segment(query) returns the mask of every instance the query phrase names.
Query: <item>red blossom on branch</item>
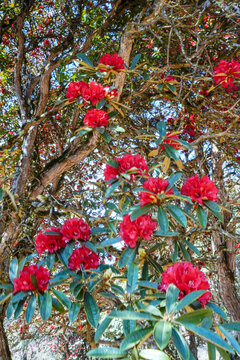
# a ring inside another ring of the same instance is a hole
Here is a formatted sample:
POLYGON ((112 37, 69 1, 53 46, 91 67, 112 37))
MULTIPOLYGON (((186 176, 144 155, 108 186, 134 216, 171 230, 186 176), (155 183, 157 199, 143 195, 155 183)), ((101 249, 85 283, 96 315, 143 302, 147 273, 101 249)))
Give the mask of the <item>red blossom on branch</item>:
MULTIPOLYGON (((175 264, 172 266, 168 267, 166 271, 162 275, 162 280, 158 287, 160 291, 167 291, 167 289, 170 284, 174 284, 179 290, 179 300, 188 294, 194 291, 199 290, 209 290, 209 284, 207 279, 205 275, 202 271, 198 269, 198 265, 195 269, 191 262, 180 262, 175 264)), ((209 300, 212 294, 208 291, 197 299, 202 303, 203 307, 209 300)))
MULTIPOLYGON (((90 81, 89 88, 90 100, 93 105, 97 104, 99 101, 105 97, 105 89, 102 85, 92 81, 91 83, 90 81)), ((84 96, 85 92, 83 92, 83 97, 85 98, 84 96)), ((87 101, 87 98, 86 99, 87 101)))
POLYGON ((94 128, 100 126, 106 127, 109 119, 108 114, 104 111, 103 110, 91 109, 92 110, 88 110, 84 118, 84 125, 88 127, 94 128))
POLYGON ((90 94, 88 98, 86 98, 86 91, 90 90, 89 89, 89 87, 87 83, 82 81, 77 81, 79 82, 72 82, 68 85, 67 90, 66 97, 70 99, 68 100, 71 102, 75 100, 78 97, 83 94, 85 94, 85 97, 84 97, 87 101, 90 97, 90 94))
POLYGON ((160 149, 162 150, 166 149, 165 148, 164 144, 167 144, 171 146, 177 150, 179 150, 181 146, 181 144, 175 140, 173 139, 179 139, 179 138, 176 134, 172 134, 169 132, 168 132, 165 137, 162 144, 161 145, 160 149))
POLYGON ((40 232, 37 236, 35 240, 35 244, 38 254, 42 254, 46 249, 49 253, 53 253, 60 249, 60 248, 64 248, 66 246, 66 242, 63 240, 60 228, 51 227, 48 229, 40 232), (46 234, 46 232, 54 232, 59 234, 57 235, 46 234))
POLYGON ((142 158, 140 154, 133 155, 129 153, 120 158, 114 158, 115 161, 119 163, 119 165, 117 169, 107 164, 104 170, 104 173, 105 181, 108 181, 112 179, 116 179, 119 174, 124 173, 131 170, 131 176, 135 175, 139 175, 148 174, 148 168, 144 158, 142 158))
POLYGON ((137 247, 136 246, 137 240, 142 238, 146 240, 150 240, 154 230, 155 230, 157 225, 149 216, 145 215, 139 217, 133 221, 131 221, 130 216, 131 215, 124 215, 123 220, 120 224, 120 230, 119 234, 126 244, 131 248, 137 247))
POLYGON ((98 254, 97 254, 86 247, 84 245, 80 248, 75 249, 69 259, 69 261, 68 265, 71 271, 72 270, 81 270, 81 264, 85 270, 90 269, 94 269, 98 267, 99 265, 99 258, 98 254))
MULTIPOLYGON (((112 55, 108 53, 101 57, 99 61, 99 65, 102 64, 103 64, 110 67, 114 70, 118 72, 120 72, 123 68, 124 70, 124 60, 116 53, 115 53, 112 55)), ((107 69, 98 69, 101 71, 107 71, 107 69)))
POLYGON ((35 289, 33 282, 32 284, 31 276, 32 274, 36 278, 37 284, 37 289, 39 292, 43 292, 47 289, 48 283, 50 279, 50 275, 46 268, 44 268, 41 264, 39 267, 36 265, 30 265, 28 266, 24 266, 22 271, 19 272, 19 277, 18 277, 13 280, 14 290, 13 294, 16 294, 17 292, 24 291, 34 291, 35 289))
POLYGON ((63 225, 61 229, 61 233, 63 237, 63 240, 68 241, 73 240, 71 239, 77 240, 81 240, 85 241, 89 240, 90 235, 91 231, 89 227, 86 222, 82 219, 76 218, 71 218, 66 221, 63 225))
POLYGON ((225 60, 221 59, 219 63, 214 69, 213 76, 214 74, 213 80, 217 83, 215 84, 220 84, 225 88, 233 88, 233 79, 236 78, 240 77, 240 64, 238 61, 234 61, 233 59, 229 62, 225 60))
POLYGON ((218 190, 215 185, 213 181, 206 176, 201 177, 203 178, 199 178, 195 175, 187 179, 183 186, 182 185, 181 194, 184 195, 191 197, 191 200, 194 201, 198 202, 199 204, 203 204, 203 200, 210 200, 216 202, 218 201, 217 194, 218 194, 218 190))
POLYGON ((150 177, 145 183, 144 181, 143 188, 144 188, 150 191, 155 194, 152 194, 148 192, 140 192, 139 195, 141 207, 149 203, 151 203, 155 204, 159 202, 158 195, 165 193, 167 195, 173 194, 173 191, 171 187, 166 193, 165 192, 169 184, 167 180, 163 179, 150 177))

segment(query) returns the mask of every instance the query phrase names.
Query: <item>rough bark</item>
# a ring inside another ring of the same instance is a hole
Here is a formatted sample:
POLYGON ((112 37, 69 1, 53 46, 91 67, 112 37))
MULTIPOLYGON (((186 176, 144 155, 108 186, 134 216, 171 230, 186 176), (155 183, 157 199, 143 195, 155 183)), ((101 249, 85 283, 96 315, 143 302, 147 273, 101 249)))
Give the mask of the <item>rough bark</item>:
POLYGON ((11 360, 11 355, 8 344, 7 338, 5 333, 4 330, 3 322, 4 318, 4 311, 1 311, 0 318, 0 360, 11 360))

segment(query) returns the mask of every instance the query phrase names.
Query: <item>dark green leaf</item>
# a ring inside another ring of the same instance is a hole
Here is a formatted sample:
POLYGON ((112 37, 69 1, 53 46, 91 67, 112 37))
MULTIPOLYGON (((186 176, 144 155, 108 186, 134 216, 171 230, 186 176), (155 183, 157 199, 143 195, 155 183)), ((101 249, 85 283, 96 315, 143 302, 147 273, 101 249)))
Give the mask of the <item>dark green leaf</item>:
POLYGON ((153 327, 148 327, 150 328, 147 328, 136 330, 125 337, 125 338, 122 342, 120 348, 122 351, 127 350, 131 348, 140 342, 144 337, 148 335, 153 331, 153 327))
POLYGON ((231 344, 232 346, 239 355, 240 355, 240 346, 239 344, 231 333, 230 333, 222 326, 220 325, 218 326, 220 331, 224 334, 227 339, 231 344))
POLYGON ((23 310, 25 302, 25 300, 24 300, 22 301, 21 301, 18 303, 14 313, 14 318, 15 320, 18 319, 18 318, 23 310))
POLYGON ((92 251, 96 253, 97 253, 97 249, 95 245, 94 243, 93 245, 93 243, 89 241, 85 241, 84 243, 85 244, 83 245, 92 251))
POLYGON ((163 273, 163 270, 160 264, 158 264, 149 254, 147 257, 149 261, 151 264, 159 274, 163 273))
POLYGON ((30 274, 31 281, 35 289, 38 289, 38 285, 36 277, 32 274, 30 274))
POLYGON ((13 290, 13 285, 11 284, 0 284, 0 289, 13 290))
POLYGON ((98 341, 101 337, 110 324, 112 320, 112 318, 108 316, 112 314, 110 313, 109 315, 105 317, 105 318, 101 323, 97 329, 95 333, 94 338, 95 342, 99 342, 98 341))
POLYGON ((114 183, 109 187, 107 189, 105 194, 105 198, 109 197, 117 188, 121 183, 122 185, 122 180, 118 181, 114 183))
POLYGON ((179 245, 182 252, 183 256, 185 260, 191 262, 191 258, 187 250, 184 245, 181 241, 179 241, 179 245))
POLYGON ((220 212, 220 208, 217 203, 209 200, 204 200, 203 202, 210 211, 223 223, 224 221, 222 216, 220 212))
POLYGON ((115 238, 104 240, 106 241, 101 242, 98 246, 99 248, 101 247, 110 246, 120 242, 121 240, 121 238, 119 237, 115 237, 115 238))
POLYGON ((174 138, 174 142, 177 142, 181 144, 187 148, 191 150, 194 148, 187 142, 181 139, 174 138))
POLYGON ((178 207, 170 204, 171 205, 166 205, 166 207, 171 216, 181 225, 185 227, 187 226, 187 219, 185 215, 182 210, 178 207))
POLYGON ((240 322, 230 322, 232 323, 227 323, 221 324, 221 326, 228 330, 230 330, 240 332, 240 322))
POLYGON ((208 348, 208 356, 209 360, 216 360, 216 348, 213 344, 208 342, 207 344, 208 348))
POLYGON ((48 320, 51 314, 52 306, 52 298, 49 292, 45 292, 40 301, 40 314, 42 318, 44 321, 48 320))
MULTIPOLYGON (((125 336, 129 335, 131 333, 135 330, 136 324, 136 320, 123 320, 123 329, 125 336)), ((127 311, 132 311, 132 312, 134 311, 132 306, 128 306, 126 310, 127 311)))
POLYGON ((166 124, 162 121, 157 123, 157 127, 160 137, 165 137, 166 133, 166 124))
POLYGON ((51 269, 53 266, 55 262, 55 256, 54 252, 53 254, 48 253, 47 256, 46 263, 49 270, 51 270, 51 269))
POLYGON ((118 311, 114 310, 112 313, 111 317, 114 317, 122 319, 131 320, 152 320, 157 321, 157 319, 156 319, 152 316, 147 313, 141 312, 142 313, 128 310, 120 311, 118 311))
POLYGON ((227 319, 227 316, 223 310, 215 304, 210 302, 209 302, 205 305, 211 309, 223 318, 226 319, 227 319))
POLYGON ((186 313, 177 318, 176 321, 181 323, 182 325, 185 322, 193 324, 200 324, 203 320, 204 318, 208 317, 212 317, 212 310, 210 309, 200 309, 198 310, 186 313))
POLYGON ((106 359, 112 359, 121 358, 127 355, 127 353, 122 351, 119 349, 115 347, 106 347, 102 348, 98 348, 90 350, 87 354, 87 356, 92 357, 106 359))
POLYGON ((138 208, 132 212, 131 217, 131 221, 133 221, 140 216, 141 216, 149 212, 149 211, 152 207, 152 205, 150 204, 148 204, 138 208))
POLYGON ((207 291, 208 290, 196 290, 198 291, 194 291, 186 295, 184 298, 180 300, 175 309, 175 312, 177 312, 184 308, 185 307, 189 305, 195 301, 207 291))
POLYGON ((219 347, 224 349, 228 351, 229 352, 234 353, 234 352, 230 346, 218 335, 212 331, 209 330, 205 328, 188 323, 185 323, 184 321, 184 327, 185 327, 189 330, 195 333, 206 340, 218 346, 219 347))
POLYGON ((96 108, 98 109, 102 109, 106 102, 106 99, 104 98, 102 99, 96 104, 96 108))
POLYGON ((136 286, 138 279, 138 268, 136 264, 131 264, 128 268, 127 277, 128 281, 127 282, 127 292, 129 293, 133 293, 136 287, 136 286))
POLYGON ((160 208, 162 207, 158 208, 158 222, 161 230, 163 234, 164 234, 168 233, 168 229, 169 225, 168 218, 166 211, 162 208, 160 208))
POLYGON ((174 311, 176 303, 178 299, 179 294, 179 290, 174 284, 170 284, 167 289, 166 298, 166 310, 168 314, 172 313, 174 311))
POLYGON ((93 64, 86 55, 82 53, 78 53, 77 55, 78 59, 88 65, 93 68, 94 66, 93 64))
POLYGON ((111 135, 105 130, 103 134, 101 134, 102 137, 108 144, 111 140, 111 135))
POLYGON ((15 279, 18 275, 18 261, 16 257, 15 258, 14 257, 10 263, 9 268, 9 277, 12 283, 13 283, 14 277, 15 279))
POLYGON ((173 85, 169 83, 166 84, 166 85, 170 91, 171 90, 174 94, 176 91, 176 87, 173 85))
POLYGON ((76 303, 72 304, 68 314, 70 322, 73 323, 76 319, 80 310, 80 306, 81 307, 79 303, 76 303))
POLYGON ((225 360, 231 360, 231 359, 227 352, 224 350, 218 347, 216 347, 217 350, 221 356, 222 359, 225 360))
POLYGON ((135 67, 141 56, 141 54, 137 54, 133 59, 132 63, 130 67, 130 70, 133 70, 135 67))
POLYGON ((169 183, 167 188, 166 191, 166 192, 180 179, 182 175, 182 172, 180 171, 178 171, 174 173, 168 178, 168 183, 169 183))
POLYGON ((137 248, 138 247, 134 248, 127 247, 123 252, 120 258, 119 259, 118 264, 119 268, 122 268, 127 265, 132 263, 134 260, 137 253, 137 248))
POLYGON ((89 323, 95 328, 96 328, 99 322, 100 315, 99 314, 99 310, 97 304, 95 300, 90 293, 85 293, 84 296, 84 306, 87 318, 89 323))
POLYGON ((173 328, 172 329, 172 336, 174 344, 178 352, 178 353, 182 360, 189 360, 190 358, 190 351, 188 346, 185 340, 181 334, 179 333, 177 329, 173 328))
POLYGON ((69 298, 63 293, 62 292, 57 290, 53 290, 53 294, 56 296, 59 301, 69 309, 71 308, 71 302, 69 298))
POLYGON ((182 239, 182 243, 183 242, 194 252, 199 256, 201 256, 201 252, 197 249, 197 247, 185 239, 182 239))
POLYGON ((154 236, 159 236, 163 237, 172 236, 178 236, 179 234, 179 232, 169 232, 165 233, 161 231, 156 231, 152 234, 154 234, 154 236))
POLYGON ((154 338, 157 344, 162 351, 168 344, 172 334, 172 326, 169 322, 165 321, 160 321, 155 325, 154 330, 154 338))
POLYGON ((12 302, 10 301, 7 309, 6 314, 7 319, 10 319, 14 311, 14 308, 12 302))
POLYGON ((24 299, 28 296, 28 292, 24 291, 21 291, 12 296, 12 302, 13 304, 19 302, 19 301, 24 299))
POLYGON ((53 309, 54 309, 61 313, 62 314, 66 313, 65 312, 65 310, 63 306, 56 298, 52 297, 52 303, 53 309))
POLYGON ((164 144, 165 152, 167 156, 167 157, 171 158, 176 161, 179 159, 180 155, 179 150, 178 152, 175 148, 168 144, 164 144))
POLYGON ((25 318, 27 323, 30 323, 34 313, 36 306, 36 295, 33 295, 29 300, 26 310, 25 314, 25 318))
POLYGON ((200 224, 203 229, 205 229, 207 224, 207 215, 206 213, 200 205, 198 205, 197 208, 197 216, 200 224))

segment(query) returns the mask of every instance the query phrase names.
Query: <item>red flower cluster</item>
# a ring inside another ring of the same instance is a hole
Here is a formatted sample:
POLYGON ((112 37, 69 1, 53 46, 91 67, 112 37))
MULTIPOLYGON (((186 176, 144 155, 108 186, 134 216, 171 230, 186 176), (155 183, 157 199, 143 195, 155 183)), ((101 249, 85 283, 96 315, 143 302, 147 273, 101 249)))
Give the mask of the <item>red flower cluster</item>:
MULTIPOLYGON (((150 177, 145 183, 144 181, 143 188, 144 188, 154 193, 155 194, 152 194, 148 192, 140 192, 139 195, 141 207, 149 203, 151 203, 155 204, 159 201, 158 196, 159 195, 163 194, 166 190, 169 184, 167 180, 163 179, 150 177)), ((171 187, 165 194, 169 195, 174 193, 171 187)))
POLYGON ((136 247, 136 243, 139 238, 142 238, 146 240, 150 240, 151 236, 156 228, 157 225, 149 216, 145 215, 139 217, 133 221, 131 221, 130 216, 131 215, 124 215, 123 220, 120 224, 120 232, 119 234, 126 244, 131 248, 132 248, 136 247))
POLYGON ((50 227, 49 229, 40 232, 37 236, 35 241, 36 247, 38 254, 42 254, 46 249, 49 253, 53 253, 60 249, 65 247, 67 242, 63 240, 61 232, 61 229, 59 228, 50 227), (57 235, 45 234, 47 233, 45 232, 54 232, 59 234, 57 235))
MULTIPOLYGON (((175 264, 172 266, 168 267, 166 271, 162 275, 162 280, 158 287, 160 291, 167 291, 167 289, 170 284, 174 284, 179 290, 179 300, 188 294, 194 291, 199 290, 209 290, 209 284, 207 279, 202 271, 198 269, 198 267, 194 268, 190 262, 180 262, 175 264)), ((202 303, 203 307, 209 300, 212 294, 208 291, 197 299, 202 303)))
POLYGON ((92 110, 88 110, 84 118, 84 122, 85 126, 93 128, 100 126, 106 127, 107 124, 109 119, 108 114, 104 111, 103 110, 91 109, 92 110))
POLYGON ((116 179, 119 174, 124 173, 125 173, 130 170, 132 175, 140 175, 147 174, 148 172, 148 168, 144 158, 141 157, 140 154, 133 155, 129 153, 120 158, 115 158, 113 159, 119 163, 119 165, 117 169, 107 164, 104 170, 105 181, 108 181, 112 179, 116 179))
POLYGON ((67 90, 66 96, 70 101, 74 101, 77 97, 82 96, 86 105, 86 100, 90 100, 93 105, 94 105, 99 102, 99 100, 103 99, 105 96, 105 91, 104 87, 100 84, 98 84, 95 82, 90 82, 89 86, 86 82, 80 81, 78 82, 72 82, 68 85, 67 90))
MULTIPOLYGON (((123 68, 124 70, 124 62, 122 58, 116 53, 115 53, 112 55, 108 53, 100 57, 99 64, 103 64, 110 67, 114 70, 118 72, 120 72, 123 68)), ((107 69, 100 69, 100 71, 107 71, 107 69)))
POLYGON ((218 194, 218 190, 215 185, 213 181, 208 178, 207 176, 203 176, 202 178, 197 178, 197 174, 187 179, 181 190, 181 194, 191 197, 192 200, 198 202, 199 204, 203 204, 203 200, 210 200, 216 202, 218 201, 217 194, 218 194))
POLYGON ((94 252, 90 250, 87 247, 83 246, 80 248, 75 249, 69 259, 69 261, 68 265, 71 271, 72 270, 81 270, 81 264, 85 270, 90 269, 94 269, 98 267, 99 265, 99 255, 94 252))
POLYGON ((110 100, 118 96, 118 93, 116 89, 112 89, 111 91, 108 87, 105 87, 106 94, 106 98, 110 99, 110 100))
POLYGON ((24 266, 22 271, 19 272, 19 277, 13 280, 14 290, 13 294, 16 294, 17 292, 24 291, 34 291, 35 289, 31 279, 31 275, 34 275, 36 279, 37 283, 37 289, 39 292, 43 292, 47 289, 48 283, 50 279, 50 275, 48 271, 41 264, 39 267, 36 265, 30 265, 28 266, 24 266))
POLYGON ((173 139, 179 139, 179 138, 176 134, 172 134, 168 132, 165 137, 162 144, 161 143, 160 149, 162 150, 166 149, 165 148, 164 144, 168 144, 177 150, 179 150, 181 146, 181 144, 175 140, 173 139))
POLYGON ((229 62, 225 60, 220 60, 219 64, 215 67, 214 66, 214 70, 213 75, 214 75, 213 80, 217 83, 215 84, 220 84, 226 89, 228 88, 231 92, 231 90, 235 90, 238 88, 233 86, 233 79, 236 78, 240 77, 240 63, 232 59, 231 62, 229 62))
POLYGON ((164 72, 161 76, 161 78, 162 80, 163 78, 165 83, 169 82, 172 83, 176 83, 177 81, 176 77, 174 76, 168 76, 165 78, 165 74, 164 72))
POLYGON ((64 224, 61 229, 61 233, 63 237, 63 240, 67 241, 67 242, 73 239, 77 240, 81 240, 85 241, 89 240, 89 238, 91 231, 89 227, 86 222, 82 219, 76 218, 69 218, 64 224))

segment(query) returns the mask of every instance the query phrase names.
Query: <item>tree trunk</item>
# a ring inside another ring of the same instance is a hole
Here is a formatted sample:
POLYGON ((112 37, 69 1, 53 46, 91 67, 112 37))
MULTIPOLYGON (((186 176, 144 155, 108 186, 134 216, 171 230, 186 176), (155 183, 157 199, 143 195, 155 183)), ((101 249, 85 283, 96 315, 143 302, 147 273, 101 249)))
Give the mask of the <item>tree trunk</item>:
POLYGON ((10 350, 8 345, 8 341, 5 333, 3 324, 5 311, 5 306, 3 306, 1 310, 0 319, 0 360, 11 360, 11 355, 10 350))

